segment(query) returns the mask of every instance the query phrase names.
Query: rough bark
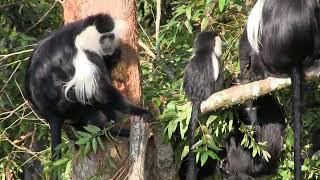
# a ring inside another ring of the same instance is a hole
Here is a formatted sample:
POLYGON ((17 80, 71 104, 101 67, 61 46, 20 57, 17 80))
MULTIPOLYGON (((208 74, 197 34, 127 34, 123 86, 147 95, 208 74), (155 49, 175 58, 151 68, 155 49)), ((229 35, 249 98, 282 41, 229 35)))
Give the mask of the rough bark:
POLYGON ((72 167, 73 169, 71 178, 75 180, 95 179, 100 180, 115 179, 119 178, 120 179, 125 179, 128 173, 130 165, 127 158, 128 156, 128 146, 129 142, 127 138, 117 138, 117 142, 105 140, 104 143, 107 149, 103 150, 100 148, 98 148, 96 153, 90 152, 86 157, 82 157, 78 152, 75 152, 73 159, 73 163, 72 167))
POLYGON ((234 86, 230 88, 223 90, 213 94, 206 100, 202 102, 201 107, 201 112, 204 113, 211 112, 219 109, 226 108, 227 108, 233 105, 245 103, 248 100, 256 98, 260 96, 268 93, 285 87, 290 85, 291 84, 291 80, 289 79, 269 77, 269 78, 263 80, 257 81, 242 85, 234 86))

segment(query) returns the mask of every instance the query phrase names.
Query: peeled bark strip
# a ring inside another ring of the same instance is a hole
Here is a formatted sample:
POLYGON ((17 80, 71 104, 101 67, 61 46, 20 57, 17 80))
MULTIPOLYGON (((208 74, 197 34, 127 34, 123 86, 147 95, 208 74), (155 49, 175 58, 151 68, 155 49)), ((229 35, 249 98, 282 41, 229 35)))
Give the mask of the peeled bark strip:
POLYGON ((147 149, 148 141, 151 135, 151 132, 148 123, 144 122, 143 118, 142 118, 135 116, 131 118, 133 119, 132 120, 130 132, 130 142, 134 142, 135 143, 130 143, 130 159, 132 163, 132 164, 128 177, 129 180, 141 180, 146 179, 145 176, 145 162, 147 149))
POLYGON ((230 88, 221 91, 213 94, 206 100, 202 102, 201 107, 201 112, 204 113, 211 112, 220 109, 227 108, 234 105, 238 104, 242 104, 248 100, 256 98, 260 96, 285 87, 291 85, 291 81, 290 78, 279 78, 269 77, 269 78, 262 80, 257 81, 242 85, 234 86, 230 88))

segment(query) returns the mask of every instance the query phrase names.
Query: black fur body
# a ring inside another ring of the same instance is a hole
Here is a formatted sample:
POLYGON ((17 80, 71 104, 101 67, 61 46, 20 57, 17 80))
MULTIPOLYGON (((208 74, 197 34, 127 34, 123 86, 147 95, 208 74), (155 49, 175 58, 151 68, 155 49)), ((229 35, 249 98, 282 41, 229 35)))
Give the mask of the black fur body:
MULTIPOLYGON (((88 123, 89 118, 92 124, 99 126, 104 126, 107 120, 117 120, 116 112, 120 112, 125 114, 144 115, 148 118, 152 118, 151 114, 145 110, 132 104, 124 98, 112 84, 111 75, 111 71, 118 61, 121 55, 121 50, 119 45, 116 41, 115 32, 111 31, 115 29, 115 24, 112 18, 108 15, 99 14, 94 16, 68 24, 50 35, 39 43, 32 54, 30 58, 26 73, 25 88, 27 98, 32 104, 37 114, 49 122, 51 131, 51 139, 52 155, 55 147, 61 143, 61 130, 63 123, 66 119, 70 120, 76 128, 80 128, 88 123), (77 59, 79 52, 84 51, 82 57, 97 71, 93 73, 95 79, 92 79, 83 72, 85 78, 84 82, 95 83, 95 88, 83 86, 85 92, 92 93, 92 98, 85 94, 85 100, 88 102, 80 102, 76 95, 74 86, 66 93, 66 83, 71 81, 75 76, 77 68, 81 75, 81 68, 88 68, 86 64, 80 64, 76 68, 73 61, 82 62, 84 59, 77 59), (80 45, 85 45, 90 41, 94 44, 99 44, 98 50, 90 50, 91 46, 87 45, 89 49, 81 49, 80 45), (94 42, 91 37, 83 36, 84 40, 80 38, 80 34, 84 34, 85 30, 90 31, 93 37, 98 37, 97 42, 94 42), (82 41, 77 44, 76 42, 77 38, 82 41), (93 88, 92 92, 85 88, 93 88), (79 44, 79 48, 75 46, 79 44)), ((59 152, 53 159, 59 158, 59 152)))
POLYGON ((225 164, 222 171, 226 172, 231 177, 243 180, 260 177, 264 175, 270 175, 276 172, 279 158, 281 154, 283 142, 283 134, 285 123, 285 118, 284 113, 280 105, 275 98, 270 95, 266 95, 258 98, 257 100, 253 101, 253 105, 249 107, 246 106, 238 112, 239 120, 246 125, 252 125, 254 128, 254 137, 257 142, 267 142, 267 146, 263 149, 268 151, 271 156, 267 163, 267 161, 258 155, 254 159, 252 156, 252 151, 244 148, 240 144, 243 138, 243 134, 239 131, 239 127, 235 126, 235 131, 227 142, 226 147, 226 154, 225 164), (252 116, 252 108, 256 109, 256 116, 252 116))
MULTIPOLYGON (((246 106, 240 107, 237 111, 237 115, 239 123, 235 123, 235 131, 228 135, 228 136, 225 140, 225 147, 223 151, 219 152, 219 157, 223 158, 221 162, 209 158, 203 167, 197 166, 198 172, 198 179, 201 180, 211 179, 220 180, 224 179, 231 180, 249 180, 268 176, 273 174, 276 172, 279 158, 280 157, 283 143, 283 132, 285 124, 285 120, 282 108, 275 98, 270 95, 266 95, 258 98, 257 100, 253 101, 252 107, 256 108, 257 118, 253 119, 250 115, 246 106), (241 146, 241 142, 243 138, 243 134, 239 131, 240 123, 253 126, 255 130, 254 139, 255 137, 256 142, 267 142, 267 146, 263 149, 268 151, 271 157, 268 162, 258 155, 253 158, 252 155, 252 151, 241 146)), ((186 162, 183 161, 179 172, 181 180, 186 180, 186 162)))
MULTIPOLYGON (((260 26, 259 33, 256 43, 250 43, 252 47, 257 47, 258 51, 252 50, 259 58, 255 58, 271 76, 288 76, 291 78, 293 87, 293 112, 294 134, 294 147, 295 179, 299 180, 302 179, 301 164, 302 166, 301 147, 301 138, 302 114, 301 110, 302 102, 302 91, 304 75, 303 72, 303 65, 307 63, 313 64, 314 59, 319 57, 320 32, 319 29, 319 6, 317 0, 258 0, 255 8, 262 4, 261 9, 261 20, 253 20, 260 15, 252 13, 253 14, 251 21, 260 26)), ((247 29, 252 29, 250 21, 250 15, 247 26, 247 29)), ((248 32, 248 38, 253 36, 251 35, 255 33, 249 34, 248 32)), ((252 70, 256 72, 261 70, 252 70)))
POLYGON ((194 50, 191 60, 185 69, 184 78, 183 84, 187 98, 192 102, 192 111, 191 120, 189 124, 190 134, 190 146, 188 170, 188 179, 191 180, 196 179, 195 164, 195 156, 191 148, 194 145, 195 141, 194 133, 198 119, 200 111, 200 106, 201 102, 209 97, 213 92, 217 91, 223 87, 223 72, 221 66, 222 65, 219 61, 221 54, 221 41, 217 34, 213 32, 200 32, 196 38, 193 46, 194 50), (218 69, 213 69, 216 67, 218 69), (215 65, 212 63, 216 63, 215 65))

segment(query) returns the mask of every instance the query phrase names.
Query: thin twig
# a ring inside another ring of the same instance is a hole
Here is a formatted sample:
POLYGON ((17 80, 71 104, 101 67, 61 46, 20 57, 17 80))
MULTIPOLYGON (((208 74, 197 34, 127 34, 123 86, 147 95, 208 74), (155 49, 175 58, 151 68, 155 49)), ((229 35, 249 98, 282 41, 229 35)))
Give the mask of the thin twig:
POLYGON ((8 138, 7 138, 5 135, 3 140, 8 142, 13 146, 18 149, 28 153, 34 155, 37 153, 35 152, 34 152, 24 147, 19 146, 17 145, 8 138))
POLYGON ((143 42, 142 41, 140 38, 138 41, 138 45, 145 50, 146 54, 153 58, 156 58, 156 56, 147 45, 143 42))
POLYGON ((11 56, 17 55, 25 53, 31 52, 35 49, 26 49, 28 50, 24 50, 16 52, 13 53, 0 55, 1 59, 0 60, 1 62, 2 60, 11 56))
POLYGON ((22 167, 31 160, 38 156, 38 155, 50 150, 50 148, 48 148, 46 149, 38 152, 34 152, 34 155, 33 155, 27 160, 19 166, 19 168, 22 167))
POLYGON ((21 95, 24 100, 25 104, 26 102, 29 108, 30 108, 33 113, 37 118, 39 120, 45 124, 48 125, 48 124, 44 119, 39 117, 37 113, 35 112, 33 108, 30 104, 30 103, 25 97, 21 89, 21 88, 15 78, 16 87, 17 85, 18 89, 19 90, 21 95))
POLYGON ((2 65, 0 65, 0 68, 4 67, 2 68, 4 68, 18 63, 26 61, 30 58, 28 56, 27 58, 20 60, 22 59, 15 61, 13 61, 13 62, 2 65))
POLYGON ((24 33, 25 33, 32 29, 40 23, 51 11, 55 6, 58 1, 55 1, 48 11, 33 25, 27 29, 24 33))
POLYGON ((149 44, 153 46, 152 43, 152 42, 148 34, 139 22, 138 23, 138 24, 142 31, 144 35, 145 35, 149 42, 149 44))
POLYGON ((19 62, 19 63, 8 79, 1 90, 0 91, 0 95, 1 95, 3 91, 9 82, 16 72, 20 66, 21 64, 21 62, 19 62))
POLYGON ((156 2, 157 2, 156 20, 155 22, 156 26, 156 60, 159 61, 160 61, 161 57, 160 50, 160 41, 159 34, 160 28, 161 12, 161 0, 157 0, 156 2))
POLYGON ((0 120, 6 119, 12 115, 26 104, 26 100, 25 102, 21 104, 15 109, 9 112, 4 112, 0 114, 0 118, 1 117, 0 120), (7 114, 9 114, 7 116, 2 118, 1 116, 3 115, 7 114))
POLYGON ((114 180, 118 180, 129 166, 129 164, 128 166, 129 162, 127 159, 125 162, 121 167, 111 179, 114 180))

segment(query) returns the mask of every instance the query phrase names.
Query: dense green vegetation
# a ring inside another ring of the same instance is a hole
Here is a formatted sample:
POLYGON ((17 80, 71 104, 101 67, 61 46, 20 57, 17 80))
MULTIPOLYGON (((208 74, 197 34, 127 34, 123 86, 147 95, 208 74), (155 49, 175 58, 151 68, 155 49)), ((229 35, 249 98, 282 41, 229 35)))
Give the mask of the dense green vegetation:
MULTIPOLYGON (((192 42, 197 32, 206 29, 219 31, 224 43, 224 61, 226 81, 225 87, 229 87, 231 83, 239 74, 238 51, 239 38, 242 32, 250 6, 239 0, 221 0, 217 1, 205 0, 184 1, 180 0, 164 0, 162 6, 162 17, 160 30, 161 54, 161 61, 154 60, 145 49, 141 48, 140 57, 144 100, 146 105, 155 109, 159 112, 160 120, 163 126, 163 133, 166 140, 171 143, 174 148, 176 163, 179 164, 181 159, 188 153, 187 130, 191 109, 190 105, 185 98, 182 88, 182 82, 183 70, 192 50, 192 42)), ((64 137, 63 154, 63 158, 57 162, 51 163, 50 158, 48 124, 37 118, 23 98, 23 83, 25 66, 32 49, 38 41, 50 32, 63 24, 62 11, 61 5, 48 0, 31 0, 27 1, 9 0, 0 0, 0 7, 0 99, 0 178, 11 176, 20 179, 24 164, 34 159, 39 160, 44 166, 43 177, 48 177, 48 171, 52 168, 59 169, 64 172, 63 176, 66 180, 70 171, 71 148, 64 137), (43 18, 42 17, 50 10, 48 14, 43 18)), ((204 164, 208 158, 219 159, 217 153, 222 145, 221 138, 233 129, 234 114, 232 109, 226 109, 201 118, 201 126, 197 130, 197 138, 198 142, 196 148, 200 164, 204 164)), ((303 168, 306 175, 304 179, 320 179, 320 159, 309 157, 307 153, 311 150, 310 137, 310 131, 316 127, 320 128, 319 107, 320 98, 319 83, 315 81, 307 85, 317 90, 306 95, 307 108, 305 109, 304 120, 303 152, 306 159, 303 168)), ((274 93, 285 108, 288 125, 285 131, 284 148, 278 172, 275 179, 293 179, 293 133, 290 124, 291 114, 290 88, 274 93)), ((156 5, 153 0, 137 0, 139 39, 145 46, 155 53, 155 26, 154 21, 156 5)), ((241 129, 247 136, 242 143, 252 149, 253 155, 268 158, 268 154, 263 150, 262 146, 251 138, 252 129, 243 125, 241 129)))

